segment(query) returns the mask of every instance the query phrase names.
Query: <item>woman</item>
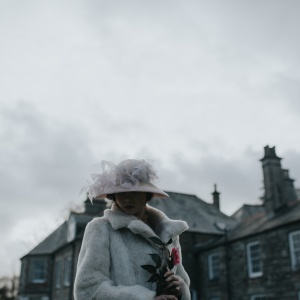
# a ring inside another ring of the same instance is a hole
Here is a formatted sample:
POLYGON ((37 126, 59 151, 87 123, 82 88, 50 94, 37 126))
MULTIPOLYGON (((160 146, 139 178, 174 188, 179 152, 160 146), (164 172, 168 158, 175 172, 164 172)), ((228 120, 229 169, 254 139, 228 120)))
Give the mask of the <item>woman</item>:
POLYGON ((104 211, 104 216, 93 219, 86 227, 78 262, 74 288, 75 300, 117 300, 190 300, 189 285, 189 278, 181 263, 181 253, 179 241, 179 235, 188 229, 186 222, 171 220, 162 212, 146 204, 153 196, 164 198, 169 197, 166 193, 152 183, 157 177, 156 173, 150 164, 143 160, 137 160, 127 159, 116 166, 110 162, 102 161, 103 173, 92 176, 94 181, 87 189, 91 202, 93 198, 101 199, 106 198, 113 200, 112 208, 104 211))

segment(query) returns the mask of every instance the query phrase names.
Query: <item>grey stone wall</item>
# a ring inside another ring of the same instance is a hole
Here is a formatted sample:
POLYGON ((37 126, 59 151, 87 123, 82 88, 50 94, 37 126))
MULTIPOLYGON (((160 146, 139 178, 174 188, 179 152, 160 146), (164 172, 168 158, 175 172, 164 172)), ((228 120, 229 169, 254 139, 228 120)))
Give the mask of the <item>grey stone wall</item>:
POLYGON ((64 262, 67 257, 71 257, 73 260, 73 250, 72 243, 65 248, 60 251, 55 255, 54 262, 53 278, 52 291, 52 299, 67 300, 69 300, 71 295, 70 296, 71 291, 70 290, 72 287, 72 283, 73 277, 71 273, 70 275, 70 284, 68 285, 67 286, 64 282, 64 275, 65 271, 64 267, 64 262), (60 286, 56 288, 56 270, 57 262, 61 262, 62 266, 60 274, 60 286))
POLYGON ((214 296, 219 296, 221 300, 250 300, 251 296, 261 294, 266 295, 268 299, 289 300, 297 299, 300 288, 300 269, 292 271, 288 237, 289 233, 300 229, 300 223, 280 228, 274 229, 270 231, 230 243, 227 247, 228 257, 226 260, 226 252, 224 246, 212 249, 199 254, 199 268, 200 272, 199 281, 201 285, 200 299, 208 300, 214 296), (255 278, 250 278, 248 274, 247 255, 247 244, 255 241, 260 241, 263 266, 263 275, 255 278), (219 280, 211 281, 208 278, 208 255, 216 251, 220 252, 220 276, 219 280), (228 286, 226 282, 228 277, 225 276, 229 270, 230 288, 231 295, 228 299, 228 286))
POLYGON ((18 294, 21 296, 25 295, 28 297, 39 299, 43 296, 47 296, 49 297, 51 290, 53 263, 51 256, 45 255, 38 255, 34 256, 28 256, 22 259, 22 265, 20 281, 19 290, 18 294), (31 277, 32 269, 32 262, 37 259, 41 261, 41 259, 45 261, 47 265, 46 272, 46 278, 45 282, 38 283, 32 282, 32 275, 31 277))

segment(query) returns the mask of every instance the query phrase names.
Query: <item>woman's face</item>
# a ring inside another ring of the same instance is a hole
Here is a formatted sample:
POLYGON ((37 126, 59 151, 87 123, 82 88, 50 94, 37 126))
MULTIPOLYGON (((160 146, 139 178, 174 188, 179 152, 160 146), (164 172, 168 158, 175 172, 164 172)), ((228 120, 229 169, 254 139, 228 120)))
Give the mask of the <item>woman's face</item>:
POLYGON ((116 202, 120 208, 123 212, 129 215, 134 215, 138 216, 142 213, 147 201, 146 198, 146 193, 144 192, 125 192, 123 193, 116 193, 115 196, 116 198, 116 202))

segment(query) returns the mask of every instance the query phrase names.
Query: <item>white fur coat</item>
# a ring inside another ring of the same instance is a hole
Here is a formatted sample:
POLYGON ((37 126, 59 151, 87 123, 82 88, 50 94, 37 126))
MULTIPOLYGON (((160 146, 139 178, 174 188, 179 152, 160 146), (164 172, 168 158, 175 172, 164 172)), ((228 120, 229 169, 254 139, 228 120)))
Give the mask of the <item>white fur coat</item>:
MULTIPOLYGON (((154 230, 134 216, 126 215, 115 206, 104 211, 104 217, 99 217, 92 220, 87 226, 85 232, 81 249, 78 260, 74 289, 75 300, 152 300, 155 296, 155 292, 156 284, 146 282, 149 278, 152 275, 142 268, 141 265, 149 264, 154 265, 154 264, 149 254, 156 253, 161 254, 158 246, 150 241, 148 237, 158 236, 165 244, 172 237, 173 241, 170 247, 179 247, 181 258, 181 253, 179 241, 179 235, 183 232, 188 229, 186 222, 171 220, 162 212, 152 207, 147 206, 149 218, 154 226, 154 230)), ((181 263, 174 267, 173 272, 181 278, 182 294, 182 300, 190 300, 189 283, 189 278, 181 263)))

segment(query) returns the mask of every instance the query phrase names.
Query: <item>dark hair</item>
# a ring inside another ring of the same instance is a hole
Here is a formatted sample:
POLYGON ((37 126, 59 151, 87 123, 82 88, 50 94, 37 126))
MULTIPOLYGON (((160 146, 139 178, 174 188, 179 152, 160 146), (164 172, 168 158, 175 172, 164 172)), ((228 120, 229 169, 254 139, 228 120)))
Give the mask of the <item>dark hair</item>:
MULTIPOLYGON (((149 192, 146 192, 146 200, 147 202, 151 200, 154 196, 154 194, 149 192)), ((116 201, 116 197, 115 194, 107 194, 106 198, 113 201, 116 201)))

